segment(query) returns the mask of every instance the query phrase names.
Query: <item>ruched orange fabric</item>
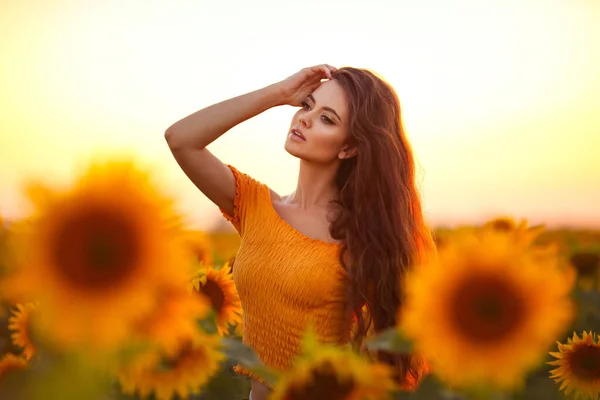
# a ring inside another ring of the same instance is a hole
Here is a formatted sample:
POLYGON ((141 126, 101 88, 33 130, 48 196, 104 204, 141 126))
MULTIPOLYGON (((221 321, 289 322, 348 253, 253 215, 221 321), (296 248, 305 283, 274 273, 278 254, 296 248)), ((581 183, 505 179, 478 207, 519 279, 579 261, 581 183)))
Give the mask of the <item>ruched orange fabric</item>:
MULTIPOLYGON (((253 349, 264 364, 279 371, 284 371, 291 367, 295 358, 299 353, 301 340, 306 328, 311 324, 322 342, 344 344, 348 343, 350 334, 345 316, 345 296, 347 275, 339 261, 340 245, 310 238, 295 229, 279 216, 272 204, 270 190, 267 186, 228 165, 235 177, 236 189, 233 216, 220 209, 223 214, 233 225, 241 237, 241 242, 233 269, 233 276, 243 307, 243 341, 253 349)), ((235 366, 236 372, 261 380, 240 366, 235 366)))

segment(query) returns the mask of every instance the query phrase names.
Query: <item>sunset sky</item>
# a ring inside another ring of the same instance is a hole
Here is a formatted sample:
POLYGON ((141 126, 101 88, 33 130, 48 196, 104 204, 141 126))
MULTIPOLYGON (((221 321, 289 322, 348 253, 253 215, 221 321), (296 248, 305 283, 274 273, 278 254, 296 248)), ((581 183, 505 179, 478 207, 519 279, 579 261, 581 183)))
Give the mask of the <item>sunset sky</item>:
MULTIPOLYGON (((0 1, 0 214, 15 218, 27 212, 20 186, 29 178, 40 178, 62 185, 95 154, 131 153, 156 169, 161 185, 178 199, 179 206, 193 224, 206 229, 220 220, 216 208, 185 178, 172 157, 164 139, 164 130, 177 120, 207 105, 271 84, 306 66, 323 63, 369 68, 384 76, 397 90, 402 103, 405 126, 417 156, 426 218, 433 224, 473 223, 501 213, 530 219, 534 223, 600 226, 600 0, 447 1, 443 0, 301 1, 177 1, 107 0, 99 1, 55 0, 0 1)), ((294 109, 280 106, 238 126, 209 147, 217 156, 286 195, 295 188, 299 162, 284 151, 283 144, 294 109)))

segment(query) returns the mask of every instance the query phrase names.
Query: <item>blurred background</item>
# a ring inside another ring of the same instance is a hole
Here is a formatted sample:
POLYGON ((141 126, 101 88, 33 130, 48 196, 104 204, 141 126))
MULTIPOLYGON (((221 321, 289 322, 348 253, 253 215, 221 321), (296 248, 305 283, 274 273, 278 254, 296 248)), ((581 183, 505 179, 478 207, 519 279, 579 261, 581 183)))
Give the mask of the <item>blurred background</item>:
MULTIPOLYGON (((20 188, 27 179, 40 178, 57 184, 66 183, 91 156, 121 152, 132 153, 157 167, 163 187, 174 195, 191 224, 206 231, 226 227, 216 208, 186 178, 171 156, 163 136, 165 129, 177 120, 205 106, 268 85, 312 64, 364 67, 383 75, 397 90, 403 107, 405 125, 419 163, 419 176, 427 219, 435 226, 477 223, 502 213, 557 227, 600 228, 600 2, 595 0, 444 1, 440 0, 298 1, 255 0, 251 2, 106 0, 102 1, 48 0, 0 1, 0 213, 5 219, 18 218, 28 213, 20 188)), ((237 127, 209 147, 218 157, 271 186, 276 192, 287 193, 295 189, 298 162, 282 148, 294 109, 280 106, 237 127)))

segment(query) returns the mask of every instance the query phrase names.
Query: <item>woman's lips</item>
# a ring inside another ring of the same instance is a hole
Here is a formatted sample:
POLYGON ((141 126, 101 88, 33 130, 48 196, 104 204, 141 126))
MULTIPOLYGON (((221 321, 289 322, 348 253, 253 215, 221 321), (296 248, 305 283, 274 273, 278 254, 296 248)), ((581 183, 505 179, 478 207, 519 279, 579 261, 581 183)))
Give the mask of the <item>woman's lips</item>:
POLYGON ((290 132, 291 137, 292 139, 302 141, 306 141, 306 138, 298 128, 293 128, 290 132))

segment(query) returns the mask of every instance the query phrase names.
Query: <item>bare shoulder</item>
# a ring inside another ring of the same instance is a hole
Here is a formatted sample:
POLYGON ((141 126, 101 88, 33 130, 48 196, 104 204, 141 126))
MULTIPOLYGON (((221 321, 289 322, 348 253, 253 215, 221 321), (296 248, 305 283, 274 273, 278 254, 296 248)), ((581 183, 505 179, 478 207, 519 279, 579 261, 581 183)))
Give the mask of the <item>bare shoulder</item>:
POLYGON ((274 204, 283 202, 287 196, 281 196, 272 189, 270 187, 269 190, 271 200, 274 204))

